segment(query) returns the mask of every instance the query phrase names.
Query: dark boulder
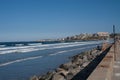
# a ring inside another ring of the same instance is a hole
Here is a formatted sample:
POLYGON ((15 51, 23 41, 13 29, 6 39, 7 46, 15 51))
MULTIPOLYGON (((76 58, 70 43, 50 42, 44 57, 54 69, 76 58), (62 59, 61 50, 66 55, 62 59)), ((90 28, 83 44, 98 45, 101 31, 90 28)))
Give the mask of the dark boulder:
POLYGON ((72 63, 70 62, 68 63, 66 63, 59 66, 59 68, 61 68, 67 71, 72 68, 72 63))
POLYGON ((34 76, 29 79, 31 80, 38 80, 40 79, 36 76, 34 76))
POLYGON ((65 77, 59 73, 55 73, 57 74, 54 74, 51 80, 65 80, 65 77))
POLYGON ((52 72, 47 72, 47 74, 40 77, 39 80, 50 80, 55 73, 54 71, 52 72))

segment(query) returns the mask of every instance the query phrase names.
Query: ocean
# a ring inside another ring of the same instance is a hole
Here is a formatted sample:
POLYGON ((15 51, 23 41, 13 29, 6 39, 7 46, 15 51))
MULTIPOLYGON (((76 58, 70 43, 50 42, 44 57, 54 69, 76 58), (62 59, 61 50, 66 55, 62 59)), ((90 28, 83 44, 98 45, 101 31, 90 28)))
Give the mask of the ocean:
POLYGON ((99 45, 100 45, 105 41, 80 41, 76 42, 46 42, 42 43, 38 42, 1 42, 0 45, 0 80, 29 80, 32 76, 36 75, 38 76, 44 74, 49 71, 51 71, 58 67, 60 66, 58 65, 65 63, 69 61, 69 57, 73 56, 74 55, 79 54, 80 52, 94 48, 99 45))

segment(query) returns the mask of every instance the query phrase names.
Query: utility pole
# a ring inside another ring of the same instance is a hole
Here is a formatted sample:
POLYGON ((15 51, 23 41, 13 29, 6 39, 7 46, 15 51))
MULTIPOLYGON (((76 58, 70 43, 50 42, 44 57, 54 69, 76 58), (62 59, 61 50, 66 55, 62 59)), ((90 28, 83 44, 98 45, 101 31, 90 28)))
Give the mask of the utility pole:
POLYGON ((116 60, 116 55, 115 48, 116 50, 115 39, 115 25, 113 25, 113 31, 114 43, 114 60, 116 60))

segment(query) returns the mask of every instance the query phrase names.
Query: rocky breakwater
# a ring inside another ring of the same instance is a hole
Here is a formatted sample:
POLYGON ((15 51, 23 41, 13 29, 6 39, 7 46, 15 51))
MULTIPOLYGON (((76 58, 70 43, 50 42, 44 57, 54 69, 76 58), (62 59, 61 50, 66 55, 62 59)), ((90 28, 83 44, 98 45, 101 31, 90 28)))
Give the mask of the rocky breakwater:
POLYGON ((78 73, 82 70, 93 60, 102 53, 101 49, 102 48, 99 47, 95 48, 91 50, 80 53, 79 54, 72 57, 70 57, 70 62, 63 64, 60 65, 59 68, 58 68, 55 70, 51 72, 47 72, 45 75, 39 76, 34 76, 29 80, 70 80, 78 73))

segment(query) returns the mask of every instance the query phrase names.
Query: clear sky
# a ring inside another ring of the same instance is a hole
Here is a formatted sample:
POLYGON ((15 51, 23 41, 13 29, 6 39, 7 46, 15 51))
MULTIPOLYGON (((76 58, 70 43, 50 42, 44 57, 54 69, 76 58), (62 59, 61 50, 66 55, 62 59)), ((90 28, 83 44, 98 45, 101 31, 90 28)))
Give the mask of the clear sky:
POLYGON ((112 25, 115 24, 117 28, 117 31, 120 31, 120 0, 0 0, 0 41, 15 41, 34 40, 45 39, 52 38, 56 38, 74 35, 82 33, 89 33, 102 32, 106 31, 108 32, 112 32, 112 25))

